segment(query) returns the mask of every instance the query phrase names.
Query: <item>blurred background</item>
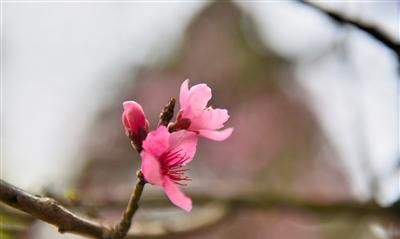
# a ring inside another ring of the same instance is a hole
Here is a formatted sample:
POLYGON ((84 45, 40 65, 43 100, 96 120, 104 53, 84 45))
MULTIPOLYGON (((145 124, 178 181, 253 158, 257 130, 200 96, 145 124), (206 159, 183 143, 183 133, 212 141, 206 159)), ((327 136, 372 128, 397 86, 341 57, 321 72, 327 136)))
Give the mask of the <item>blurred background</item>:
MULTIPOLYGON (((157 124, 159 112, 171 96, 179 97, 179 85, 188 77, 191 85, 204 82, 213 89, 212 106, 228 109, 231 117, 226 126, 235 128, 234 134, 223 143, 200 140, 196 160, 189 165, 192 181, 184 190, 194 200, 194 211, 188 214, 171 206, 161 189, 150 185, 146 186, 141 208, 135 218, 132 233, 144 238, 356 238, 400 238, 399 222, 384 217, 360 215, 356 213, 313 212, 276 206, 264 207, 230 207, 224 204, 225 199, 268 197, 278 200, 338 203, 358 203, 375 202, 384 207, 393 206, 400 197, 399 113, 399 66, 395 53, 365 33, 351 26, 338 24, 321 12, 297 1, 225 1, 91 2, 6 1, 1 3, 2 22, 1 47, 1 178, 30 192, 50 195, 75 205, 74 211, 107 223, 116 222, 124 209, 135 181, 140 159, 132 149, 121 124, 122 101, 134 100, 142 104, 153 129, 157 124)), ((344 15, 373 25, 385 32, 393 39, 400 41, 400 5, 398 1, 328 1, 315 3, 344 15)), ((1 238, 81 238, 70 234, 59 234, 53 226, 21 216, 15 217, 2 208, 1 238)))

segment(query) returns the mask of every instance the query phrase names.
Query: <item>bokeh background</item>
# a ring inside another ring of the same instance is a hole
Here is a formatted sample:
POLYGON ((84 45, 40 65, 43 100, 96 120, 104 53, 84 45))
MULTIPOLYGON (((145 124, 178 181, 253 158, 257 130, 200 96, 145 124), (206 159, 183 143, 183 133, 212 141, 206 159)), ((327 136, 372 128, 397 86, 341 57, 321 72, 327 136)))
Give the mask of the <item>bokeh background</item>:
MULTIPOLYGON (((400 238, 399 222, 381 218, 354 214, 314 213, 271 206, 268 210, 259 208, 230 208, 221 201, 228 198, 268 196, 284 199, 334 203, 349 202, 363 203, 373 201, 384 207, 394 205, 400 196, 399 111, 399 64, 394 53, 362 31, 350 26, 337 24, 321 12, 297 1, 156 1, 123 1, 119 2, 99 1, 47 2, 6 1, 1 3, 2 22, 1 47, 1 178, 34 193, 51 195, 61 200, 83 203, 91 208, 76 207, 75 211, 108 223, 117 221, 131 192, 140 163, 139 157, 132 149, 121 124, 122 101, 134 100, 142 104, 153 128, 157 125, 159 112, 171 96, 179 97, 179 85, 188 77, 191 84, 206 82, 213 90, 212 106, 228 109, 231 117, 226 126, 236 128, 231 138, 221 143, 200 140, 196 160, 189 165, 192 182, 183 190, 194 199, 194 211, 188 214, 172 207, 160 188, 147 185, 141 207, 131 232, 147 238, 400 238)), ((396 1, 320 1, 318 5, 375 26, 384 31, 396 41, 400 40, 400 4, 396 1)), ((70 234, 60 235, 53 226, 29 219, 16 219, 4 212, 1 233, 2 238, 81 238, 70 234)))

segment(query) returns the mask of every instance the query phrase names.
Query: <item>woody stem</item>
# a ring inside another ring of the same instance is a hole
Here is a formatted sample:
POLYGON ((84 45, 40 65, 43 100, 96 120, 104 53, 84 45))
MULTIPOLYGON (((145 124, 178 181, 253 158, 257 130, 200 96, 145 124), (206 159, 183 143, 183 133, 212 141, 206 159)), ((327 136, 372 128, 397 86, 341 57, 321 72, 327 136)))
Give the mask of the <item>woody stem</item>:
POLYGON ((131 226, 132 219, 139 207, 139 201, 141 197, 146 182, 141 171, 137 171, 137 177, 138 179, 134 189, 131 194, 130 197, 128 204, 125 210, 119 223, 114 226, 112 230, 111 239, 121 239, 125 238, 131 226))

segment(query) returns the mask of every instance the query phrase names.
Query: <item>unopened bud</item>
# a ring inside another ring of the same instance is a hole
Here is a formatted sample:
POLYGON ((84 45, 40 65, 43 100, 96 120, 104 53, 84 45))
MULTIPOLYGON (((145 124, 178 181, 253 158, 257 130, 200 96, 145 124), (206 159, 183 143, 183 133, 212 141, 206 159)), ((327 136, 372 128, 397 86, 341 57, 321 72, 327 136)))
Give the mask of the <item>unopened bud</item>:
POLYGON ((122 122, 124 126, 127 135, 130 139, 137 150, 141 152, 142 146, 142 142, 147 136, 149 128, 148 122, 142 107, 138 103, 134 101, 125 101, 123 104, 124 111, 122 115, 122 122))

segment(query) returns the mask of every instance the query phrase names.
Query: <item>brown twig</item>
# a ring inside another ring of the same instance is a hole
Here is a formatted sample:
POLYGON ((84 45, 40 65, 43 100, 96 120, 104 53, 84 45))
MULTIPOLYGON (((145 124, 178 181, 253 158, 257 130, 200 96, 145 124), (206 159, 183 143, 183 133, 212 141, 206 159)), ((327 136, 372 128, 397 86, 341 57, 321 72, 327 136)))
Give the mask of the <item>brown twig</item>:
POLYGON ((138 203, 140 199, 146 182, 141 172, 139 170, 137 174, 138 180, 132 193, 130 197, 128 205, 125 211, 124 212, 120 222, 116 225, 114 227, 112 230, 111 238, 114 239, 120 239, 125 238, 131 226, 132 219, 136 212, 139 207, 138 203))
POLYGON ((160 114, 160 118, 159 125, 169 126, 168 125, 169 123, 172 119, 174 115, 174 106, 175 108, 176 99, 175 98, 171 98, 167 104, 164 107, 161 113, 160 114))
POLYGON ((375 39, 383 44, 390 49, 393 50, 399 60, 400 60, 400 43, 395 41, 391 37, 381 30, 375 26, 369 24, 365 22, 357 21, 333 11, 323 8, 319 6, 308 1, 302 0, 295 0, 313 8, 319 11, 329 17, 336 22, 342 24, 348 24, 353 26, 365 32, 371 36, 375 39))
POLYGON ((10 206, 25 212, 39 219, 56 226, 60 233, 68 232, 95 238, 109 238, 109 234, 110 230, 106 227, 98 223, 90 221, 76 215, 65 208, 53 199, 49 198, 32 195, 0 179, 0 201, 10 206))

